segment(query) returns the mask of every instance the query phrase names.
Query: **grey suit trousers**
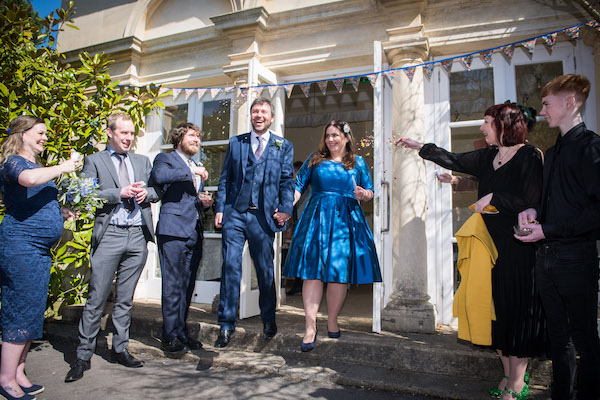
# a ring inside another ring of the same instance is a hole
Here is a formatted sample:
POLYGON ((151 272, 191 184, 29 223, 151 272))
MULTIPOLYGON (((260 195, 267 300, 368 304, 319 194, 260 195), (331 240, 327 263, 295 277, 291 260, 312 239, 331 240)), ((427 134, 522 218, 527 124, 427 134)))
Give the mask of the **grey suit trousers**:
POLYGON ((146 240, 141 227, 121 228, 110 224, 97 247, 91 255, 91 275, 88 290, 88 296, 79 325, 79 337, 80 343, 77 349, 77 358, 89 361, 95 351, 96 343, 96 337, 100 329, 100 324, 104 307, 116 273, 116 297, 112 315, 112 320, 115 330, 112 341, 112 349, 118 353, 122 352, 128 347, 132 305, 135 288, 146 261, 148 252, 146 240))

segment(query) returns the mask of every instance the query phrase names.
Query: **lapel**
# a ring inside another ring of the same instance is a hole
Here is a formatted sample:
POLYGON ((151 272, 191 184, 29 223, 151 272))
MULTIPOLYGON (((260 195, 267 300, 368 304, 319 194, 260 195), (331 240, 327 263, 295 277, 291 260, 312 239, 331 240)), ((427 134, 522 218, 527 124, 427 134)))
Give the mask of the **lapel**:
POLYGON ((248 133, 244 135, 244 136, 240 141, 241 164, 242 170, 242 179, 245 179, 246 169, 248 160, 249 152, 251 148, 250 137, 251 139, 251 133, 248 133))
POLYGON ((103 150, 103 151, 99 153, 99 157, 103 162, 104 163, 107 170, 111 176, 113 180, 116 187, 120 188, 121 186, 119 177, 116 169, 114 165, 109 151, 107 150, 103 150))
MULTIPOLYGON (((169 153, 176 161, 183 170, 190 171, 192 182, 195 188, 195 185, 196 175, 195 175, 191 173, 189 165, 185 162, 179 154, 177 154, 175 150, 174 150, 169 153)), ((199 186, 199 191, 203 187, 202 182, 204 182, 200 179, 201 184, 199 186)))

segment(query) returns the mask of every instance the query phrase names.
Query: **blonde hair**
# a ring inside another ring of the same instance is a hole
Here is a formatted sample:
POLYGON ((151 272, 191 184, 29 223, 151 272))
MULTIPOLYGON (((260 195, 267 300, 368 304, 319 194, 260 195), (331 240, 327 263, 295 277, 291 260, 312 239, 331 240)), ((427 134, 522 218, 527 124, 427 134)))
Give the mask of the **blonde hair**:
POLYGON ((23 145, 23 133, 34 127, 36 125, 40 123, 44 124, 45 123, 43 119, 34 116, 26 115, 21 115, 21 116, 14 118, 9 124, 7 131, 8 135, 2 141, 0 145, 0 165, 2 165, 10 156, 18 154, 21 150, 23 145))
POLYGON ((107 128, 112 130, 113 131, 116 129, 118 120, 121 119, 124 121, 132 121, 132 119, 130 115, 126 113, 122 112, 117 112, 112 114, 107 117, 107 128))

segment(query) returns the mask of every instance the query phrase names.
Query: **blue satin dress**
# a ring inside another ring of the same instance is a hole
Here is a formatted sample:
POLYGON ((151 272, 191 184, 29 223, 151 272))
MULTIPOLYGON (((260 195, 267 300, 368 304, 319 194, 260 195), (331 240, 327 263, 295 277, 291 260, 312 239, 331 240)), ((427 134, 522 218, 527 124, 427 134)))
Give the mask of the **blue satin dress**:
POLYGON ((304 163, 297 175, 296 190, 302 194, 310 184, 312 192, 294 233, 283 272, 283 276, 337 283, 366 284, 381 281, 381 274, 372 234, 361 207, 354 194, 354 182, 365 189, 374 190, 368 166, 362 157, 356 155, 356 164, 354 169, 346 170, 341 163, 325 160, 316 166, 308 167, 312 155, 304 163))
POLYGON ((23 170, 39 168, 38 165, 17 155, 12 155, 0 167, 0 188, 6 208, 5 216, 0 224, 0 288, 2 340, 8 342, 24 342, 42 337, 44 316, 46 305, 52 260, 49 248, 60 238, 63 231, 63 220, 57 200, 58 189, 52 181, 35 187, 23 187, 18 182, 18 177, 23 170))

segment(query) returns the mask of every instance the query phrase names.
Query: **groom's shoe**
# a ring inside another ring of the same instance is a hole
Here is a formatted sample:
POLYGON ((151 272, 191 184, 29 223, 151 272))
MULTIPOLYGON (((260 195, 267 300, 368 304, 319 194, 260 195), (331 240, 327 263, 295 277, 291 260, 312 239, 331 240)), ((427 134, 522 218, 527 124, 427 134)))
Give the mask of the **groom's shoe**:
POLYGON ((264 324, 264 329, 263 331, 265 339, 269 339, 273 338, 276 334, 277 332, 277 328, 275 320, 270 321, 266 322, 264 324))
POLYGON ((221 329, 220 331, 217 339, 214 346, 216 348, 223 348, 227 347, 231 339, 234 334, 234 330, 225 329, 221 329))

